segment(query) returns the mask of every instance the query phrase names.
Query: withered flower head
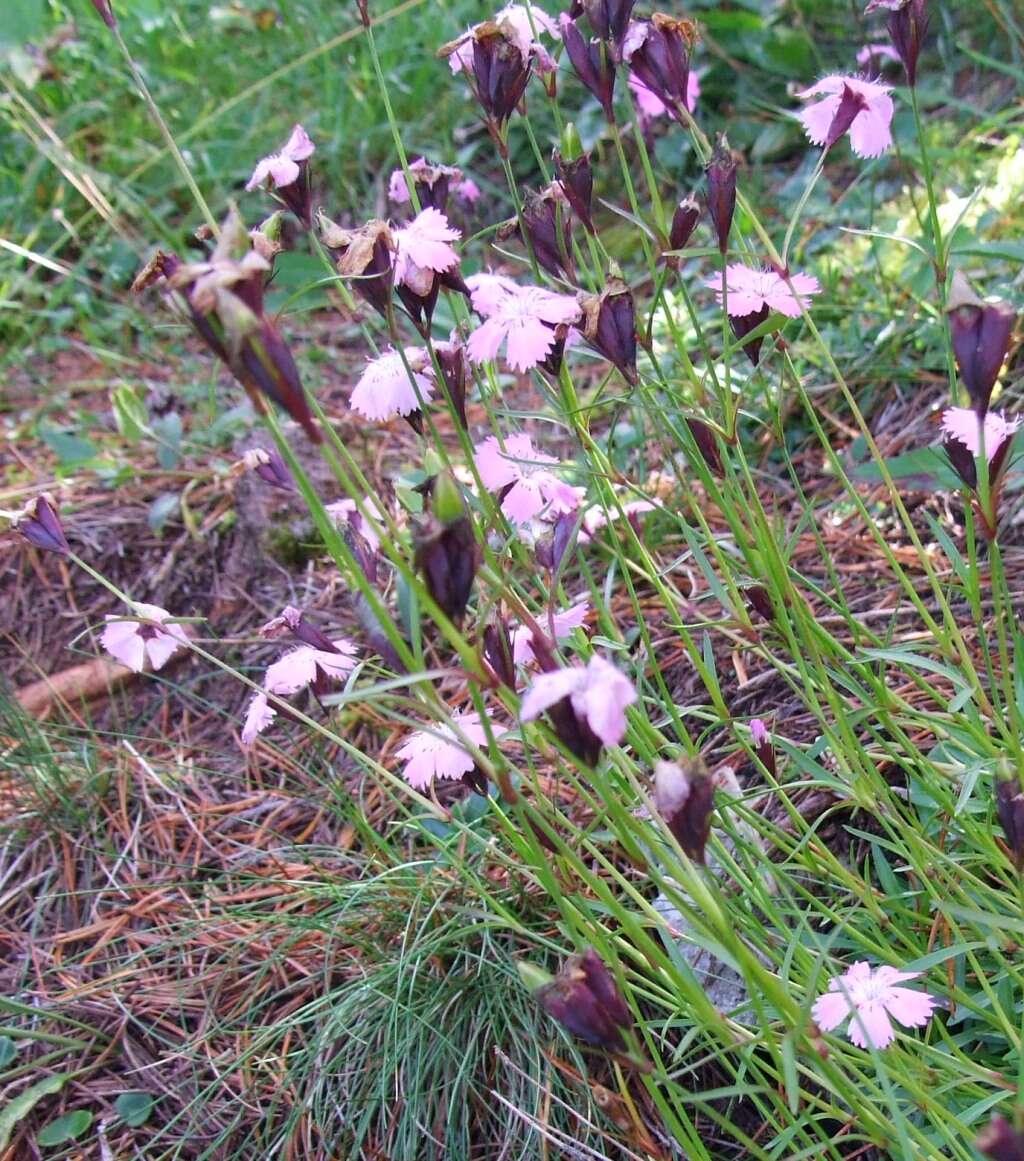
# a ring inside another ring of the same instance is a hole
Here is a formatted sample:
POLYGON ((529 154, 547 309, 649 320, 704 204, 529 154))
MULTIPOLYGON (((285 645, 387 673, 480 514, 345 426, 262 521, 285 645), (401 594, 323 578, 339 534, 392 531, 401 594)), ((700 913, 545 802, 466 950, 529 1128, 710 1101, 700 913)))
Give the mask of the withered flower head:
POLYGON ((527 191, 521 213, 522 226, 537 262, 543 269, 556 278, 562 275, 571 280, 576 276, 572 254, 572 235, 570 207, 561 185, 556 181, 539 193, 527 191))
POLYGON ((395 243, 388 222, 378 219, 371 220, 359 229, 348 230, 338 226, 321 214, 318 218, 318 229, 324 245, 332 252, 339 274, 351 281, 352 289, 383 317, 387 318, 392 289, 395 243))
POLYGON ((468 430, 466 407, 467 383, 467 368, 465 346, 454 333, 450 341, 434 343, 434 351, 442 373, 443 384, 460 423, 464 430, 468 430))
POLYGON ((685 123, 682 111, 687 108, 687 101, 690 65, 690 53, 696 39, 696 28, 692 21, 670 17, 662 13, 655 13, 650 20, 635 23, 628 32, 626 50, 632 72, 667 108, 673 117, 685 123))
POLYGON ((953 347, 962 379, 979 418, 983 419, 988 410, 993 389, 1008 351, 1016 316, 1015 312, 1005 303, 991 304, 983 302, 972 290, 963 275, 958 272, 954 277, 947 305, 953 347))
POLYGON ((275 449, 253 448, 244 453, 243 462, 246 469, 252 471, 270 486, 293 493, 297 492, 298 488, 292 475, 279 452, 275 449))
POLYGON ((1024 1133, 1017 1131, 1003 1115, 994 1114, 989 1123, 976 1138, 975 1147, 992 1161, 1024 1161, 1024 1133))
POLYGON ((12 523, 15 530, 32 545, 43 550, 56 552, 61 555, 68 555, 70 550, 58 512, 55 500, 49 493, 43 493, 28 502, 19 514, 15 516, 12 523))
POLYGON ((516 30, 507 22, 486 21, 478 25, 468 34, 442 47, 438 54, 446 58, 458 53, 462 60, 468 57, 467 48, 472 48, 470 72, 474 93, 493 128, 499 132, 511 116, 524 94, 531 75, 532 61, 529 54, 524 54, 516 39, 516 30))
POLYGON ((480 557, 480 551, 471 517, 466 509, 458 484, 450 473, 442 472, 434 481, 431 498, 431 514, 421 521, 415 535, 415 558, 430 594, 442 611, 457 624, 461 622, 468 603, 480 557))
POLYGON ((721 134, 706 170, 708 207, 719 243, 720 250, 723 255, 727 252, 729 235, 736 205, 737 163, 725 136, 721 134))
POLYGON ((633 1017, 620 992, 611 973, 593 949, 588 948, 584 953, 568 957, 555 978, 537 989, 537 998, 547 1013, 572 1033, 592 1045, 614 1052, 624 1049, 623 1033, 633 1027, 633 1017))
POLYGON ((636 0, 573 0, 568 14, 574 18, 586 15, 595 36, 609 44, 613 63, 619 63, 622 58, 623 46, 636 0))
MULTIPOLYGON (((701 214, 700 204, 692 194, 679 203, 673 215, 669 233, 669 249, 675 251, 684 249, 699 221, 701 214)), ((677 264, 679 259, 669 259, 677 264)))
POLYGON ((608 123, 613 124, 615 119, 613 103, 616 72, 611 43, 598 37, 585 38, 581 32, 576 21, 564 12, 560 18, 560 28, 565 49, 574 70, 582 83, 599 100, 608 123))
POLYGON ((637 344, 634 300, 628 285, 620 278, 611 276, 600 295, 580 295, 580 302, 583 312, 583 334, 587 341, 601 354, 617 367, 631 385, 637 382, 636 362, 637 344))
POLYGON ((554 151, 553 157, 556 174, 566 197, 574 212, 590 233, 595 233, 592 215, 593 181, 590 154, 583 151, 579 136, 574 125, 570 122, 563 131, 561 148, 554 151))
POLYGON ((516 687, 516 678, 513 646, 506 617, 498 616, 484 629, 482 644, 483 657, 499 681, 514 691, 516 687))
POLYGON ((683 852, 690 858, 702 864, 705 860, 705 848, 710 834, 711 816, 714 806, 714 783, 702 760, 698 757, 682 763, 657 762, 655 773, 654 803, 683 852))

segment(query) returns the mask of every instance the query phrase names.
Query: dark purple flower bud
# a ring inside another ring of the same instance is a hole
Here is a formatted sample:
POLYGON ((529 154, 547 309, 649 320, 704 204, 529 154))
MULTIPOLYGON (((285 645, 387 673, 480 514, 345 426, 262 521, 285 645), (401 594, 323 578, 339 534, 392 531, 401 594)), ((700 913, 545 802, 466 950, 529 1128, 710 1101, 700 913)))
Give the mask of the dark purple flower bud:
POLYGON ((318 227, 323 244, 332 252, 339 274, 347 280, 355 292, 384 318, 388 317, 393 280, 394 240, 387 222, 376 218, 357 230, 348 230, 338 226, 321 214, 318 218, 318 227))
POLYGON ((840 140, 848 131, 857 117, 869 108, 867 102, 863 95, 856 91, 848 84, 844 84, 840 100, 832 119, 823 147, 826 152, 840 140))
POLYGON ((593 949, 587 949, 583 954, 570 956, 554 979, 540 987, 536 994, 544 1010, 570 1032, 590 1044, 614 1052, 622 1051, 625 1046, 623 1034, 633 1027, 633 1017, 610 972, 593 949))
POLYGON ((705 862, 705 848, 710 834, 711 816, 714 804, 714 782, 700 757, 688 760, 684 766, 676 763, 659 762, 655 769, 654 803, 680 847, 689 858, 701 863, 705 862))
POLYGON ((464 430, 468 430, 466 407, 467 379, 467 367, 464 348, 460 342, 454 340, 447 342, 438 342, 434 344, 434 349, 442 374, 443 384, 460 423, 464 430))
POLYGON ((943 448, 951 465, 966 486, 972 490, 977 489, 977 469, 975 457, 961 440, 947 436, 943 444, 943 448))
POLYGON ((590 155, 585 153, 570 161, 564 159, 557 150, 554 154, 555 170, 566 199, 576 215, 590 233, 594 235, 595 231, 592 215, 593 178, 590 155))
POLYGON ((469 47, 472 52, 471 80, 475 96, 483 109, 493 130, 500 131, 515 110, 525 92, 532 70, 532 58, 524 55, 510 34, 514 31, 507 23, 488 21, 475 26, 471 33, 443 46, 439 52, 441 57, 449 57, 458 51, 460 60, 467 60, 469 47))
POLYGON ((928 30, 929 16, 927 9, 927 0, 872 0, 865 10, 865 14, 884 9, 888 12, 887 25, 893 47, 903 63, 909 86, 916 86, 917 65, 921 47, 928 30))
POLYGON ((720 450, 714 429, 700 419, 694 418, 687 418, 686 423, 710 472, 720 478, 724 478, 725 472, 720 450))
POLYGON ((568 14, 574 18, 586 14, 595 36, 609 43, 612 49, 612 58, 615 63, 621 62, 623 43, 625 39, 636 0, 573 0, 568 14))
POLYGON ((512 690, 516 690, 516 676, 512 642, 507 623, 504 618, 499 617, 484 629, 482 651, 485 660, 497 678, 512 690))
POLYGON ((737 162, 723 134, 718 141, 706 170, 708 207, 719 243, 720 250, 723 255, 727 252, 729 235, 736 205, 737 162))
POLYGON ((683 124, 686 119, 681 112, 687 108, 687 90, 690 68, 689 63, 690 53, 696 38, 696 26, 687 19, 677 19, 661 13, 655 13, 649 21, 636 23, 629 33, 629 41, 633 47, 629 57, 630 68, 637 78, 663 102, 671 115, 683 124))
POLYGON ((957 273, 953 280, 948 305, 952 343, 962 379, 979 418, 983 419, 988 410, 991 394, 1008 351, 1016 316, 1012 308, 1003 303, 987 304, 977 297, 961 275, 957 273))
MULTIPOLYGON (((685 200, 680 201, 673 215, 669 233, 669 249, 673 251, 684 250, 698 223, 701 215, 700 205, 694 195, 689 195, 685 200)), ((672 256, 668 260, 674 268, 678 268, 678 257, 672 256)))
POLYGON ((540 539, 535 545, 535 558, 541 567, 553 572, 558 570, 567 550, 571 544, 575 534, 577 523, 575 514, 570 512, 559 515, 555 521, 551 533, 540 539))
POLYGON ((253 385, 284 410, 300 425, 313 443, 322 443, 322 436, 309 409, 296 365, 287 344, 271 322, 264 317, 256 334, 242 344, 237 359, 237 368, 232 367, 243 386, 253 385))
POLYGON ((744 592, 749 605, 766 621, 774 621, 775 613, 774 606, 768 589, 764 585, 755 584, 747 587, 744 592))
POLYGON ((279 452, 273 449, 255 448, 244 453, 243 462, 246 468, 252 471, 271 487, 294 493, 298 491, 295 481, 279 452))
POLYGON ((355 612, 369 645, 380 657, 388 668, 397 673, 403 673, 407 671, 396 649, 376 613, 363 593, 356 595, 355 612))
POLYGON ((1024 1161, 1024 1133, 1019 1132, 1001 1115, 995 1114, 975 1140, 975 1147, 992 1161, 1024 1161))
POLYGON ((466 509, 457 483, 451 473, 443 472, 435 478, 431 498, 432 513, 420 523, 415 536, 415 557, 428 591, 441 610, 457 624, 461 622, 471 593, 480 557, 480 552, 472 520, 466 509))
POLYGON ((628 285, 621 278, 611 277, 600 295, 582 296, 580 300, 583 313, 583 334, 587 341, 601 354, 617 367, 631 385, 637 382, 636 364, 637 342, 634 300, 628 285))
POLYGON ((605 40, 596 38, 584 39, 575 21, 563 12, 560 18, 560 27, 565 50, 579 79, 600 103, 608 122, 613 124, 615 119, 613 104, 615 77, 615 64, 612 58, 611 44, 605 40))
MULTIPOLYGON (((729 316, 730 326, 736 338, 741 341, 749 334, 765 322, 770 313, 769 307, 765 304, 761 309, 746 316, 729 316)), ((743 350, 754 366, 758 366, 761 347, 764 339, 763 335, 743 344, 743 350)))
POLYGON ((67 556, 70 551, 54 499, 49 493, 43 493, 28 502, 19 514, 13 519, 13 527, 24 539, 37 548, 67 556))
POLYGON ((1024 869, 1024 794, 1017 776, 1008 772, 998 771, 996 783, 996 807, 997 815, 1004 831, 1011 858, 1017 871, 1024 869))
POLYGON ((571 214, 560 184, 554 183, 538 194, 528 190, 521 213, 522 225, 535 258, 541 267, 556 278, 563 274, 572 281, 575 275, 572 254, 571 214))
MULTIPOLYGON (((597 765, 603 746, 601 739, 594 733, 585 717, 576 711, 569 695, 555 703, 546 710, 555 735, 567 750, 587 765, 593 767, 597 765)), ((547 650, 547 659, 555 666, 547 638, 542 644, 535 632, 532 636, 532 647, 539 663, 546 669, 544 650, 547 650)))
POLYGON ((117 21, 112 9, 110 0, 91 0, 93 6, 108 28, 113 29, 117 26, 117 21))

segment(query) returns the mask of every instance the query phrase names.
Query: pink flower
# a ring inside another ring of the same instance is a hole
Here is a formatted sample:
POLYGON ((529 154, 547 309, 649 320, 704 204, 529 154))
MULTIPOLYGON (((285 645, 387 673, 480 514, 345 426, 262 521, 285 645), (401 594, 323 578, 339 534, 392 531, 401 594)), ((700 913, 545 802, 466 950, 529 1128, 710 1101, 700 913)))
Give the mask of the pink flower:
MULTIPOLYGON (((517 287, 499 298, 492 283, 483 292, 492 308, 486 320, 469 335, 467 347, 470 357, 476 364, 495 359, 504 342, 507 360, 513 370, 526 371, 547 358, 556 342, 555 325, 576 323, 581 318, 581 308, 575 297, 555 293, 535 286, 517 287)), ((478 294, 474 293, 473 306, 477 307, 478 294)))
POLYGON ((638 699, 633 685, 616 667, 600 656, 594 655, 586 667, 572 666, 538 674, 523 696, 520 715, 523 721, 535 720, 543 712, 568 696, 574 712, 604 745, 617 745, 625 735, 627 723, 624 709, 638 699))
POLYGON ((142 619, 135 621, 121 619, 108 615, 106 626, 101 636, 101 644, 115 659, 135 672, 142 672, 147 656, 153 671, 160 670, 178 650, 189 643, 189 638, 180 624, 164 624, 172 614, 157 606, 136 602, 132 609, 142 619))
MULTIPOLYGON (((980 455, 980 425, 976 412, 970 408, 953 407, 946 410, 942 417, 943 432, 949 437, 965 445, 972 455, 980 455)), ((984 438, 986 459, 990 462, 1006 440, 1012 437, 1021 426, 1022 420, 1015 418, 1007 419, 1003 413, 988 411, 984 420, 984 438)))
MULTIPOLYGON (((561 641, 567 639, 575 629, 583 626, 590 609, 590 602, 582 601, 568 609, 555 613, 551 619, 556 640, 561 641)), ((525 626, 516 626, 511 633, 514 664, 527 665, 535 660, 531 630, 525 626)), ((550 628, 546 619, 539 621, 542 628, 550 628)))
MULTIPOLYGON (((667 111, 667 105, 641 80, 631 72, 628 83, 635 100, 642 119, 649 120, 663 116, 667 111)), ((699 76, 691 69, 687 79, 686 106, 690 114, 694 112, 701 90, 699 76)))
POLYGON ((475 181, 471 178, 464 178, 455 188, 455 195, 472 206, 481 197, 481 190, 475 181))
POLYGON ((393 231, 396 252, 394 274, 396 283, 410 287, 415 293, 426 296, 430 292, 435 274, 446 272, 459 263, 458 255, 449 243, 461 238, 461 231, 450 226, 447 217, 434 207, 428 207, 420 212, 408 225, 393 231))
MULTIPOLYGON (((728 312, 730 316, 744 317, 766 308, 792 318, 800 317, 801 303, 799 297, 820 293, 820 284, 816 278, 803 274, 791 274, 788 281, 773 269, 753 269, 736 263, 726 266, 725 281, 728 292, 728 312)), ((705 281, 706 286, 715 289, 717 302, 721 305, 724 297, 720 275, 705 281)))
POLYGON ((289 139, 279 152, 268 155, 258 163, 246 187, 246 191, 251 191, 265 183, 269 177, 272 186, 276 189, 290 185, 297 181, 300 175, 300 163, 311 157, 315 150, 315 145, 298 123, 293 129, 289 139))
MULTIPOLYGON (((371 550, 375 552, 380 548, 380 537, 374 526, 365 519, 357 507, 355 499, 344 498, 325 506, 325 510, 335 525, 348 524, 364 539, 371 550)), ((363 507, 377 523, 386 528, 386 519, 383 511, 375 498, 368 496, 363 500, 363 507)))
POLYGON ((555 515, 573 511, 579 502, 576 490, 540 465, 560 463, 557 458, 535 450, 529 435, 522 433, 504 437, 504 451, 497 437, 490 437, 474 448, 474 457, 483 484, 489 491, 497 493, 506 489, 501 504, 502 511, 513 524, 528 523, 546 508, 555 515))
POLYGON ((824 99, 804 109, 799 117, 811 142, 818 145, 824 145, 842 101, 844 90, 849 89, 865 106, 853 119, 849 129, 850 141, 854 153, 863 158, 873 158, 881 155, 893 144, 890 127, 894 111, 890 86, 877 81, 832 74, 796 95, 802 99, 820 96, 824 99))
POLYGON ((384 420, 396 415, 405 416, 419 410, 433 396, 433 382, 430 373, 428 356, 424 350, 409 347, 403 351, 412 373, 411 378, 400 353, 391 350, 369 362, 351 394, 350 406, 366 418, 372 420, 384 420))
POLYGON ((267 690, 278 695, 290 695, 322 679, 343 680, 355 666, 357 657, 356 647, 347 639, 339 639, 332 642, 337 652, 331 652, 303 645, 287 653, 267 668, 264 683, 267 690))
POLYGON ((883 60, 889 60, 897 63, 901 62, 899 55, 888 43, 870 43, 859 50, 856 57, 857 64, 863 69, 867 70, 874 62, 880 65, 883 60))
POLYGON ((848 1036, 856 1046, 884 1049, 896 1038, 890 1016, 906 1028, 924 1026, 932 1016, 936 1000, 928 994, 896 985, 919 976, 917 972, 901 972, 887 965, 872 970, 867 961, 857 961, 844 975, 830 979, 829 990, 815 1001, 812 1010, 814 1021, 825 1031, 833 1031, 849 1016, 848 1036))
MULTIPOLYGON (((608 510, 599 504, 592 506, 585 511, 580 532, 580 542, 587 542, 598 532, 619 516, 619 509, 612 507, 608 510)), ((647 499, 639 499, 625 502, 621 507, 622 515, 629 519, 658 509, 658 505, 647 499)))
POLYGON ((761 746, 770 741, 770 734, 766 725, 762 719, 756 718, 750 721, 750 727, 753 741, 756 746, 761 746))
MULTIPOLYGON (((414 733, 396 752, 397 757, 406 762, 402 774, 407 781, 415 790, 426 791, 435 780, 457 779, 473 770, 476 760, 464 749, 456 731, 481 750, 487 745, 487 735, 478 713, 473 710, 453 714, 451 725, 444 725, 414 733)), ((492 726, 493 733, 498 734, 505 731, 492 726)))
POLYGON ((254 695, 249 705, 241 735, 242 744, 247 747, 252 745, 258 735, 268 728, 277 715, 277 711, 269 705, 266 695, 262 692, 254 695))
MULTIPOLYGON (((480 189, 473 180, 464 178, 461 170, 456 167, 431 164, 425 157, 420 157, 408 163, 409 175, 415 185, 422 180, 433 184, 440 176, 448 179, 451 192, 469 203, 475 202, 480 195, 480 189)), ((405 173, 401 168, 397 168, 391 174, 388 187, 388 198, 396 205, 403 205, 411 201, 409 189, 405 173)))
POLYGON ((471 305, 476 312, 486 318, 497 312, 507 298, 518 293, 519 285, 511 278, 505 275, 486 273, 479 273, 466 278, 466 284, 471 293, 471 305))

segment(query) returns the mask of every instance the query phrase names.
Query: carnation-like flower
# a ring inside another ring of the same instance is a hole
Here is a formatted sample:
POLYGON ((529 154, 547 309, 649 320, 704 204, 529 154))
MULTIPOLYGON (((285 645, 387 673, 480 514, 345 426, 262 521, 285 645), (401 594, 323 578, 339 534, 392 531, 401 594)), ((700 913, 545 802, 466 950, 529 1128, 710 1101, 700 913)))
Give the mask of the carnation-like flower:
MULTIPOLYGON (((516 288, 499 297, 496 293, 489 303, 492 308, 482 324, 471 333, 466 344, 471 360, 478 363, 495 359, 504 343, 509 366, 518 371, 525 371, 541 363, 550 355, 557 341, 555 326, 568 326, 580 320, 581 308, 575 297, 555 293, 536 286, 521 287, 511 284, 516 288)), ((473 306, 479 310, 480 296, 474 291, 473 306)), ((491 294, 493 287, 484 291, 485 297, 491 294)))
MULTIPOLYGON (((971 408, 954 407, 944 411, 942 418, 942 430, 948 437, 962 443, 975 457, 981 453, 981 424, 975 411, 971 408)), ((1012 437, 1021 426, 1021 419, 1015 418, 1007 419, 1003 413, 988 411, 984 420, 984 439, 986 459, 990 462, 1008 438, 1012 437)))
POLYGON ((427 354, 422 349, 409 347, 404 350, 408 371, 399 351, 389 351, 368 363, 350 398, 350 406, 368 419, 381 421, 396 416, 406 416, 421 409, 422 404, 432 399, 434 386, 427 354))
MULTIPOLYGON (((638 77, 631 72, 628 81, 629 87, 633 95, 642 120, 652 120, 665 115, 668 111, 666 104, 638 77)), ((687 79, 686 106, 690 113, 694 112, 701 92, 700 79, 694 71, 690 71, 687 79)))
MULTIPOLYGON (((456 780, 474 769, 475 761, 458 737, 459 733, 478 748, 486 748, 487 736, 479 714, 473 710, 453 714, 451 723, 416 732, 396 751, 396 756, 406 763, 402 775, 415 790, 425 791, 437 780, 456 780)), ((494 734, 504 732, 501 728, 492 726, 494 734)))
MULTIPOLYGON (((590 602, 582 601, 565 610, 554 613, 551 619, 556 640, 562 641, 570 637, 574 630, 583 626, 590 609, 590 602)), ((517 626, 510 632, 514 663, 518 665, 527 665, 535 660, 532 631, 527 626, 517 626)), ((547 619, 540 621, 541 627, 548 627, 547 619)))
POLYGON ((241 739, 244 746, 251 746, 259 734, 269 727, 277 715, 277 711, 271 707, 265 694, 261 692, 254 695, 250 702, 241 734, 241 739))
MULTIPOLYGON (((536 34, 542 33, 559 38, 558 26, 553 19, 534 4, 528 6, 514 3, 505 6, 493 18, 493 23, 503 28, 508 40, 517 47, 524 60, 532 60, 541 72, 555 71, 557 65, 536 34)), ((471 71, 473 67, 473 42, 468 32, 459 45, 447 58, 451 72, 471 71)))
POLYGON ((856 58, 858 65, 865 70, 870 70, 873 66, 877 69, 883 61, 888 60, 898 64, 900 60, 899 54, 889 45, 885 43, 869 43, 858 51, 856 58))
MULTIPOLYGON (((443 213, 448 192, 469 203, 475 202, 480 196, 479 186, 471 179, 466 179, 458 167, 433 164, 422 156, 408 163, 409 178, 419 191, 421 205, 433 205, 443 213), (435 199, 441 189, 445 196, 439 201, 426 201, 424 195, 428 193, 430 198, 435 199)), ((399 167, 392 172, 388 186, 388 198, 396 205, 404 205, 412 200, 405 172, 399 167)))
MULTIPOLYGON (((581 543, 588 541, 598 532, 620 516, 620 508, 612 507, 606 509, 603 505, 597 504, 590 507, 584 512, 580 536, 581 543)), ((621 504, 621 515, 632 521, 644 514, 658 509, 658 505, 652 501, 644 499, 636 499, 621 504)))
POLYGON ((308 160, 314 153, 316 147, 301 125, 296 124, 282 149, 265 157, 257 164, 249 181, 246 186, 246 191, 251 191, 269 181, 274 190, 294 184, 299 179, 301 172, 300 163, 308 160))
POLYGON ((433 206, 423 210, 406 226, 392 231, 396 249, 394 276, 396 284, 407 286, 419 295, 425 296, 430 293, 436 275, 450 270, 458 264, 458 256, 450 243, 461 238, 461 232, 450 225, 446 216, 433 206))
MULTIPOLYGON (((791 318, 799 317, 801 313, 801 298, 819 293, 821 288, 816 277, 800 274, 791 274, 788 281, 773 269, 753 269, 736 262, 727 266, 725 272, 725 285, 728 291, 727 308, 730 316, 744 317, 766 308, 791 318)), ((716 299, 720 306, 723 299, 723 289, 720 275, 707 280, 705 285, 716 290, 716 299)))
POLYGON ((828 991, 815 1001, 812 1010, 814 1020, 824 1032, 834 1030, 849 1017, 848 1036, 855 1046, 883 1049, 892 1044, 896 1034, 890 1017, 905 1027, 922 1027, 931 1019, 936 1002, 935 998, 926 993, 898 986, 919 976, 918 972, 902 972, 886 965, 873 970, 867 961, 857 961, 844 974, 830 979, 828 991))
POLYGON ((328 679, 339 681, 344 679, 356 665, 357 651, 355 645, 343 638, 331 642, 337 652, 332 652, 303 645, 287 653, 267 668, 264 683, 267 690, 281 696, 291 695, 306 687, 328 679))
POLYGON ((101 644, 115 659, 135 672, 142 672, 147 658, 154 671, 161 669, 178 650, 188 645, 189 639, 181 624, 164 624, 173 615, 158 606, 135 602, 132 609, 142 619, 134 621, 107 616, 107 624, 101 636, 101 644))
POLYGON ((882 155, 893 144, 890 127, 894 112, 889 85, 856 77, 830 75, 796 95, 802 99, 822 97, 820 101, 804 109, 799 116, 810 141, 817 145, 825 145, 832 134, 833 126, 845 98, 857 102, 859 109, 849 122, 848 131, 853 152, 863 158, 874 158, 882 155))
POLYGON ((538 674, 523 696, 520 715, 523 721, 533 720, 564 699, 569 699, 574 713, 604 745, 617 745, 625 735, 627 725, 625 708, 637 700, 636 689, 624 674, 602 657, 594 655, 586 667, 572 666, 538 674))
POLYGON ((516 295, 520 289, 519 284, 509 276, 484 272, 469 276, 466 280, 466 284, 470 291, 472 308, 485 319, 495 313, 508 297, 516 295))
POLYGON ((484 486, 491 492, 504 492, 500 507, 508 520, 516 524, 526 523, 546 509, 554 515, 574 510, 579 502, 576 489, 558 478, 544 465, 559 464, 558 458, 535 450, 530 436, 522 433, 505 437, 503 444, 493 435, 474 448, 474 458, 484 486))

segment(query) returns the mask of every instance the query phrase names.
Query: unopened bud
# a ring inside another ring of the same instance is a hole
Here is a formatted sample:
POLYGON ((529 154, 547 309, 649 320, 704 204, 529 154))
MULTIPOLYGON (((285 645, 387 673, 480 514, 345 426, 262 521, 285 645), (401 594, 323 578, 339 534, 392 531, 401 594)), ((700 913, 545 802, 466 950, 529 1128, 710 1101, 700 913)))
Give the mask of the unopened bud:
POLYGON ((56 552, 61 555, 68 555, 70 550, 53 496, 44 493, 29 502, 13 521, 14 528, 32 545, 43 550, 56 552))
POLYGON ((683 852, 690 858, 702 864, 705 860, 705 848, 710 832, 710 820, 714 802, 714 782, 701 759, 697 757, 686 761, 685 765, 667 762, 658 762, 655 769, 654 803, 683 852))
MULTIPOLYGON (((623 1033, 633 1027, 633 1017, 620 992, 611 973, 593 949, 587 949, 583 954, 570 956, 554 979, 534 989, 544 1010, 572 1033, 590 1044, 612 1051, 621 1051, 624 1046, 623 1033)), ((530 978, 537 979, 538 975, 532 973, 530 978)))

